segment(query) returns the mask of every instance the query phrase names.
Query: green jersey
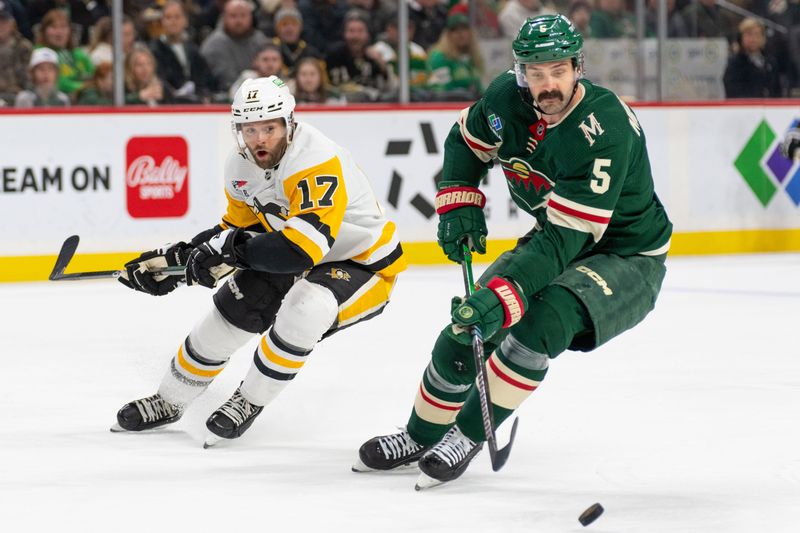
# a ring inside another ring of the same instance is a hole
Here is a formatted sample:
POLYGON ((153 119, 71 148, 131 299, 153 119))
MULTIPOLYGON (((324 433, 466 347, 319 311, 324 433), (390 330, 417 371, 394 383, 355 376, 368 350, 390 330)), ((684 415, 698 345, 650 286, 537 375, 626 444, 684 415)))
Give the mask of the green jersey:
POLYGON ((576 92, 577 103, 559 123, 547 125, 536 111, 521 98, 514 74, 510 72, 495 78, 483 98, 464 111, 446 139, 442 180, 478 185, 489 167, 496 162, 501 165, 513 200, 521 208, 535 217, 541 229, 524 245, 517 248, 503 275, 513 278, 528 295, 538 292, 563 271, 573 261, 597 252, 625 256, 639 254, 655 256, 666 254, 673 226, 655 192, 643 131, 633 111, 612 92, 585 80, 580 81, 585 93, 576 92))

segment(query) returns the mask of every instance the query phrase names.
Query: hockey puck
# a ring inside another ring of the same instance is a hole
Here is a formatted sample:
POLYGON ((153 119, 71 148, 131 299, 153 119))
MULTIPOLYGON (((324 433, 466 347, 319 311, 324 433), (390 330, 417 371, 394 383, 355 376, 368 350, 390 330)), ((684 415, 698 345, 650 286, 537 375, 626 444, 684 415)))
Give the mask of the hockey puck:
POLYGON ((604 508, 599 503, 595 503, 586 509, 579 517, 579 522, 585 527, 592 523, 604 512, 604 508))

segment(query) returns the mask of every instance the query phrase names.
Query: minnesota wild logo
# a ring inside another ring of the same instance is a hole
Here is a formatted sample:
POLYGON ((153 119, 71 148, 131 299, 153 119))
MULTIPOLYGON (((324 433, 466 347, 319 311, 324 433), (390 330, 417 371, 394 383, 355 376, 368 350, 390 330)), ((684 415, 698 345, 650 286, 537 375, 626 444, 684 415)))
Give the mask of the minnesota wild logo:
POLYGON ((522 159, 514 157, 509 160, 501 160, 501 166, 505 175, 507 180, 512 182, 518 186, 522 185, 529 191, 532 184, 537 194, 542 194, 542 188, 546 192, 551 190, 555 183, 544 174, 532 168, 529 163, 522 159))

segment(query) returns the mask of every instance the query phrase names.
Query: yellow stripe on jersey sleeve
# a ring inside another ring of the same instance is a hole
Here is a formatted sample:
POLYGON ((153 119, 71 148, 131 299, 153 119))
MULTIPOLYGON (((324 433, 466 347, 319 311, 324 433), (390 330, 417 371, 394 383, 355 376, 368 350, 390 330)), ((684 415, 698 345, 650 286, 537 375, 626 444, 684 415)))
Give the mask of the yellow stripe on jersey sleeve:
MULTIPOLYGON (((319 218, 320 222, 327 226, 330 236, 335 239, 342 223, 348 203, 348 197, 341 162, 338 157, 335 156, 329 160, 299 172, 285 179, 283 184, 284 193, 290 204, 288 218, 307 213, 313 213, 319 218)), ((315 239, 310 234, 308 238, 315 239)))
POLYGON ((245 202, 234 199, 225 189, 225 195, 228 202, 226 214, 223 217, 223 221, 236 227, 245 228, 254 225, 262 223, 256 216, 251 209, 245 202))

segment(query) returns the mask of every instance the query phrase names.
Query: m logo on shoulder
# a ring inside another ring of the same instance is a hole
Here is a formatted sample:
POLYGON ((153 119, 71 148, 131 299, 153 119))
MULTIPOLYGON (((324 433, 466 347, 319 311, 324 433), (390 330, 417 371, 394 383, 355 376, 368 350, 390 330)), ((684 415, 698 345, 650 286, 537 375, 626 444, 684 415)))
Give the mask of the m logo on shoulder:
POLYGON ((587 118, 588 122, 584 122, 580 123, 579 128, 583 133, 589 144, 591 147, 595 142, 595 138, 603 134, 604 130, 594 115, 594 113, 590 113, 587 118))

